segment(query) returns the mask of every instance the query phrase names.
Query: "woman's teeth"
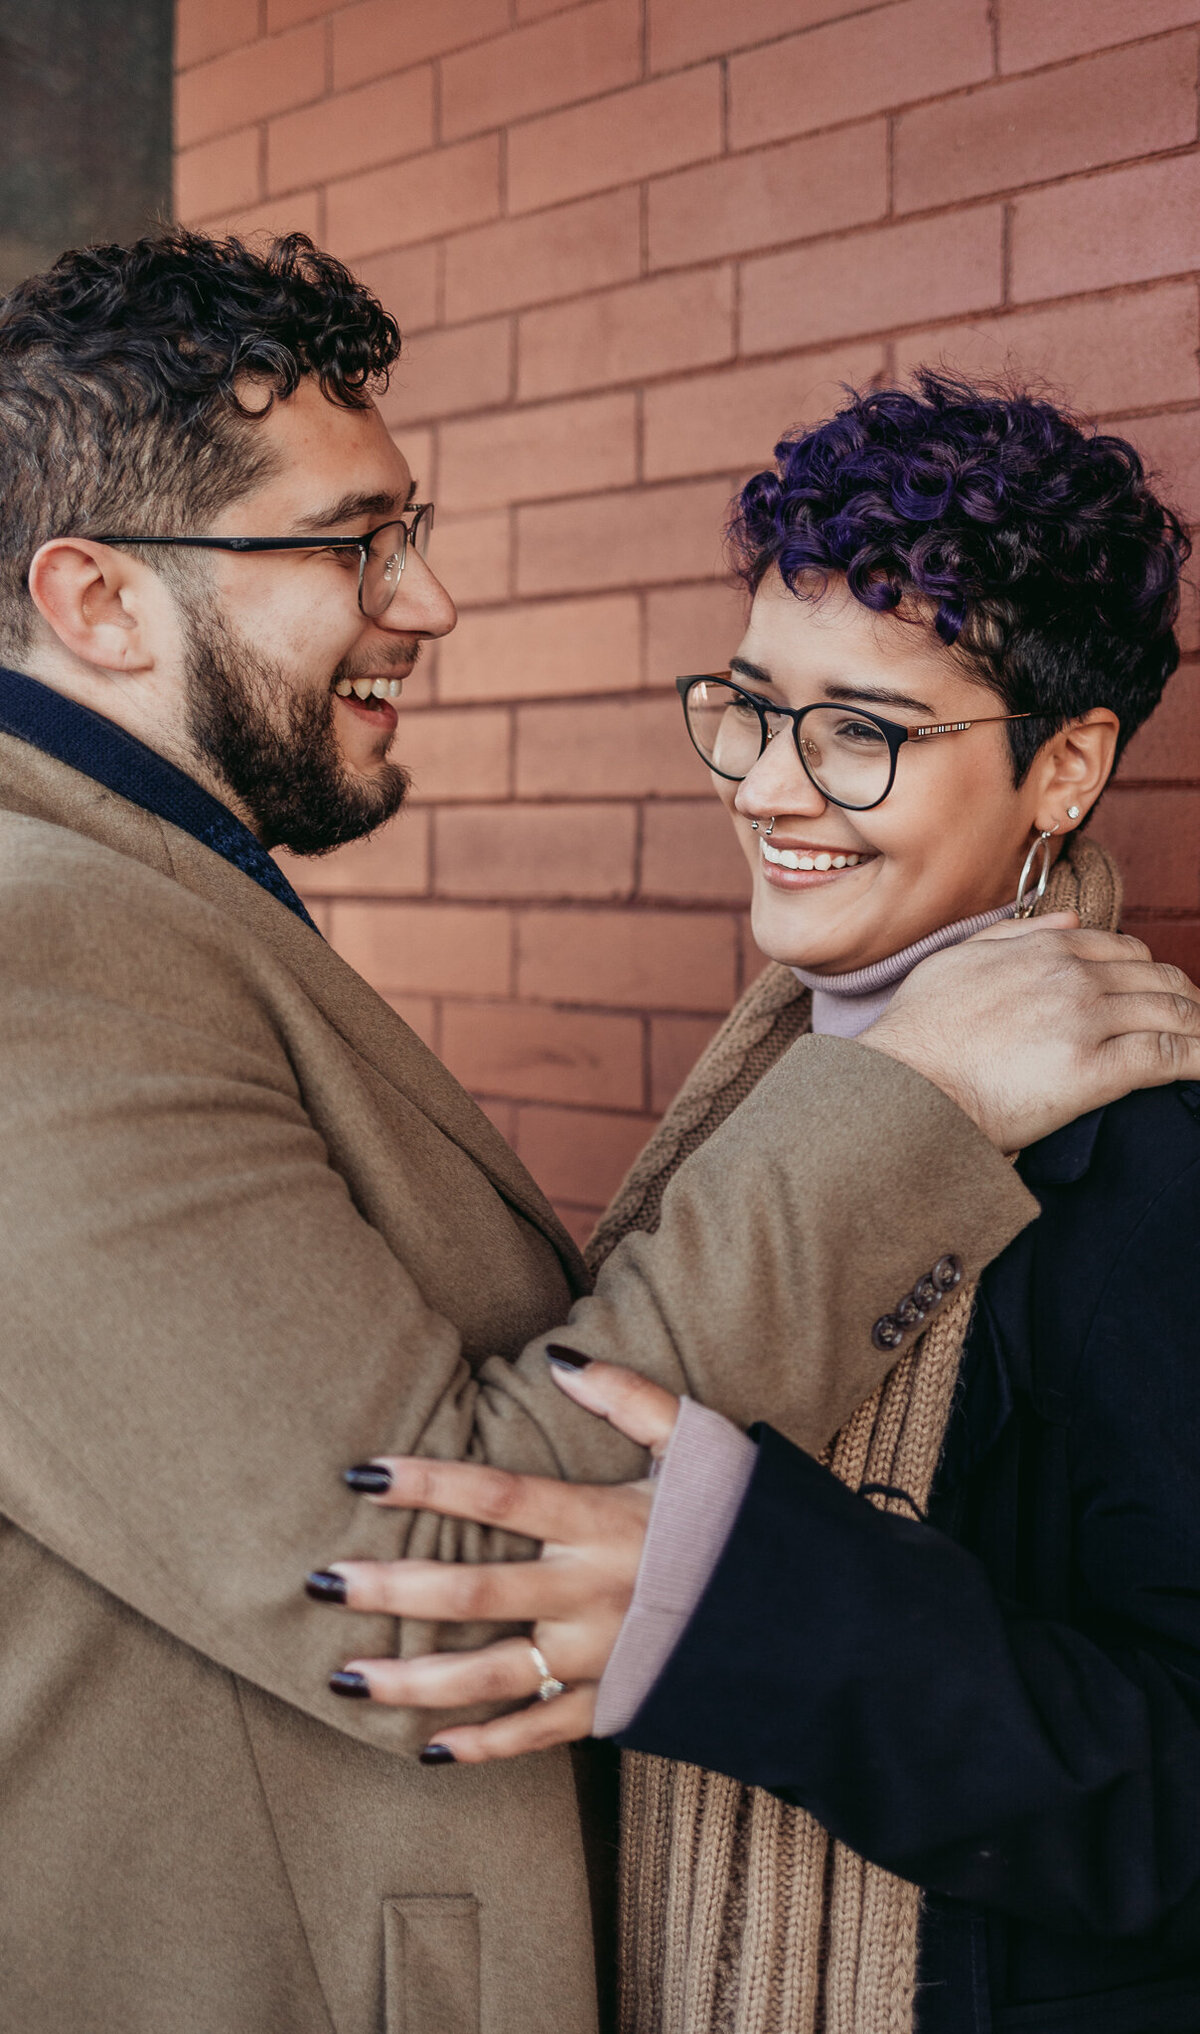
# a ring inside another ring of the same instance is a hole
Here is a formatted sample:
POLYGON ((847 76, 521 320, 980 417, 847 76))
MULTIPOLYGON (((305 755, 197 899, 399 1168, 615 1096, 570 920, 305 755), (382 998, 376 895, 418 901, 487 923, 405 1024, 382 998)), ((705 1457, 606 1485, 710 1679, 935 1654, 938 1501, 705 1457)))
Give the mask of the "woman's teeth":
POLYGON ((401 696, 402 680, 398 678, 374 678, 363 677, 356 679, 342 678, 335 683, 333 689, 338 696, 347 697, 353 693, 361 702, 370 698, 395 700, 401 696))
POLYGON ((867 857, 854 853, 836 853, 822 852, 811 854, 773 847, 769 841, 761 840, 762 855, 770 863, 795 871, 823 871, 856 867, 867 857))

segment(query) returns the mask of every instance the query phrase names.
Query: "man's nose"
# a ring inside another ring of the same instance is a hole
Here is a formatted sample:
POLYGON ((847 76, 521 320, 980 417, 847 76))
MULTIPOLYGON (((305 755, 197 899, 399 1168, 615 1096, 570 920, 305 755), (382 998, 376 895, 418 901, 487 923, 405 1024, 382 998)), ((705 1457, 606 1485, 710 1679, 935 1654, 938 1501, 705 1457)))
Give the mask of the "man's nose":
POLYGON ((412 548, 409 552, 396 594, 389 606, 376 620, 375 626, 400 634, 418 634, 424 637, 442 637, 456 626, 457 612, 453 599, 429 566, 412 548))

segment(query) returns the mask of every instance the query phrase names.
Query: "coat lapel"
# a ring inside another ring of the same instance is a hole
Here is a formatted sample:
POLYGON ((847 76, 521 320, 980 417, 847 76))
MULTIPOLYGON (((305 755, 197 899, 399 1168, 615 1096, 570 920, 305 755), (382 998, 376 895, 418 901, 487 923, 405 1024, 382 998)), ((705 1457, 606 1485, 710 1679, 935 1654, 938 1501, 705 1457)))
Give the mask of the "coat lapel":
POLYGON ((319 934, 237 868, 190 835, 124 799, 92 779, 14 737, 0 734, 0 803, 12 810, 67 827, 148 865, 223 910, 251 932, 294 977, 328 1023, 390 1085, 413 1103, 477 1164, 504 1198, 548 1237, 576 1287, 583 1279, 578 1249, 525 1168, 485 1114, 419 1037, 319 934))

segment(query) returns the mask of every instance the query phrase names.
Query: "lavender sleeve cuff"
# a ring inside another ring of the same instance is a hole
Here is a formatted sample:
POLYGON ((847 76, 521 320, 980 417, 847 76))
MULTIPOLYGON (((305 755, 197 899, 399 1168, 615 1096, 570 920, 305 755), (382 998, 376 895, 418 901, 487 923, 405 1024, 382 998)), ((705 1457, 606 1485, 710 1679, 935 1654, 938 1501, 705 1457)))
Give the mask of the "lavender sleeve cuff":
POLYGON ((721 1554, 750 1481, 757 1453, 754 1443, 727 1419, 685 1397, 657 1478, 651 1515, 632 1600, 600 1684, 593 1733, 598 1737, 610 1736, 626 1728, 652 1689, 700 1599, 721 1554))

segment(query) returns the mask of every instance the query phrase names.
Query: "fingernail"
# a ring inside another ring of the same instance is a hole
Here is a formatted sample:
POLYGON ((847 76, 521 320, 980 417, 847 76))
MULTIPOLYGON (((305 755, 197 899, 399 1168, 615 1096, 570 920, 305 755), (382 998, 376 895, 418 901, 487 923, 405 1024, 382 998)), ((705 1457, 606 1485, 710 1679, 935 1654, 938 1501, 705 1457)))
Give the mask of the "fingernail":
POLYGON ((359 1494, 382 1495, 392 1487, 392 1476, 390 1470, 377 1463, 364 1463, 350 1467, 343 1472, 343 1479, 349 1488, 359 1494))
POLYGON ((339 1670, 330 1675, 329 1684, 330 1691, 342 1697, 363 1699, 370 1697, 370 1688, 365 1676, 359 1672, 351 1670, 339 1670))
POLYGON ((422 1748, 419 1754, 419 1762, 428 1766, 442 1765, 456 1762, 455 1755, 451 1749, 443 1744, 431 1743, 422 1748))
POLYGON ((590 1365, 593 1359, 589 1356, 561 1344, 554 1343, 546 1345, 546 1360, 553 1366, 576 1372, 590 1365))
POLYGON ((312 1599, 322 1602, 345 1604, 347 1600, 347 1585, 344 1577, 332 1571, 314 1571, 305 1578, 305 1592, 312 1599))

